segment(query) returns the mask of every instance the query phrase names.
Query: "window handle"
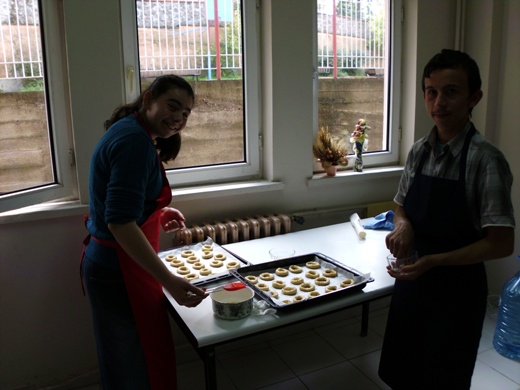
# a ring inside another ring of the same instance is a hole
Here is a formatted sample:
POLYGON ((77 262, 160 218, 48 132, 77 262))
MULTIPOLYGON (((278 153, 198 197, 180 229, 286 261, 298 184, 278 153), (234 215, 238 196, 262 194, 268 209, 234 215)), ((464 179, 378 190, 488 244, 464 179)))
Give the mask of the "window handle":
POLYGON ((127 66, 126 75, 127 79, 129 83, 130 94, 133 94, 134 88, 134 67, 132 66, 127 66))

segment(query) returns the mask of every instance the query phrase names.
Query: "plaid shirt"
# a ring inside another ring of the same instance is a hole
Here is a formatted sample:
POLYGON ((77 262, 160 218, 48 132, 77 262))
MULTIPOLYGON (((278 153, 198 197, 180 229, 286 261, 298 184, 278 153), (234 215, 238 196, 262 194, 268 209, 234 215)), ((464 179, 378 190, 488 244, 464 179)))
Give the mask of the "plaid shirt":
MULTIPOLYGON (((480 230, 488 226, 496 226, 515 227, 514 212, 511 197, 511 190, 513 178, 509 165, 502 152, 485 139, 477 130, 470 142, 467 159, 466 176, 466 195, 474 227, 480 230)), ((408 155, 404 171, 400 181, 398 192, 393 200, 402 206, 408 191, 412 183, 423 152, 429 153, 423 167, 423 174, 430 176, 458 180, 461 153, 466 135, 472 125, 469 121, 463 131, 456 137, 445 145, 438 144, 436 127, 434 127, 428 135, 415 142, 408 155)))

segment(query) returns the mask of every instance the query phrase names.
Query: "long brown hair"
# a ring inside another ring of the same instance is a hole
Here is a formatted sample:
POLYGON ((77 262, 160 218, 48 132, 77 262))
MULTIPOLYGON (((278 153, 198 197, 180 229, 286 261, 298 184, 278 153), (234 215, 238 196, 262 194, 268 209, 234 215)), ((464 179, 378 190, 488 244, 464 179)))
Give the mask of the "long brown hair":
MULTIPOLYGON (((147 91, 151 92, 151 96, 152 100, 156 100, 159 96, 173 88, 177 88, 185 90, 194 100, 195 96, 194 92, 190 84, 184 79, 176 75, 163 75, 155 79, 140 95, 134 102, 117 107, 110 118, 104 122, 105 131, 113 124, 123 118, 140 110, 143 103, 143 96, 147 91)), ((156 138, 156 145, 161 161, 167 162, 175 159, 180 151, 181 143, 181 138, 180 133, 177 133, 168 138, 156 138)))

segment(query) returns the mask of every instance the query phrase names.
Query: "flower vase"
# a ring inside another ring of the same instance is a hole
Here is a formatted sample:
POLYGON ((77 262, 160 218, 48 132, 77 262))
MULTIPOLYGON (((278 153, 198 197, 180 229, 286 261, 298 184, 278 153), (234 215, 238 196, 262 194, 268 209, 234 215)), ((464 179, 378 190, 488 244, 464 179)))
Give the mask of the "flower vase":
POLYGON ((325 169, 326 173, 327 176, 331 176, 331 177, 336 175, 337 170, 338 166, 336 165, 331 165, 325 169))
POLYGON ((356 140, 355 145, 355 149, 354 147, 356 158, 354 164, 354 171, 358 172, 362 172, 363 168, 363 157, 362 159, 363 146, 364 142, 357 142, 356 140))

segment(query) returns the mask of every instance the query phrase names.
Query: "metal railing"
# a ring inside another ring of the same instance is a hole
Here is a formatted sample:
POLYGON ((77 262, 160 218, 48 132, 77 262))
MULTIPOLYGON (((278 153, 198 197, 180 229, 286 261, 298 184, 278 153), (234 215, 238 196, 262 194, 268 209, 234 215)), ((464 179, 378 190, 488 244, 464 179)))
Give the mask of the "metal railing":
MULTIPOLYGON (((241 0, 136 0, 137 23, 141 74, 146 77, 168 72, 207 78, 240 78, 242 69, 241 0)), ((320 74, 336 77, 350 74, 383 73, 385 55, 383 42, 385 26, 384 16, 385 0, 318 0, 318 65, 320 74)), ((11 78, 37 78, 43 76, 40 31, 37 0, 0 0, 0 79, 11 78)))
POLYGON ((223 72, 230 76, 236 75, 240 76, 242 67, 241 24, 241 0, 136 0, 136 5, 141 74, 143 75, 174 71, 178 73, 200 75, 204 73, 209 79, 222 77, 223 72))
POLYGON ((39 23, 39 16, 37 0, 0 0, 0 79, 5 78, 34 78, 43 77, 43 67, 41 41, 39 23))
POLYGON ((385 47, 384 43, 385 31, 385 0, 318 0, 317 30, 318 34, 318 69, 320 74, 331 73, 334 78, 343 75, 376 75, 384 72, 385 62, 385 47))

